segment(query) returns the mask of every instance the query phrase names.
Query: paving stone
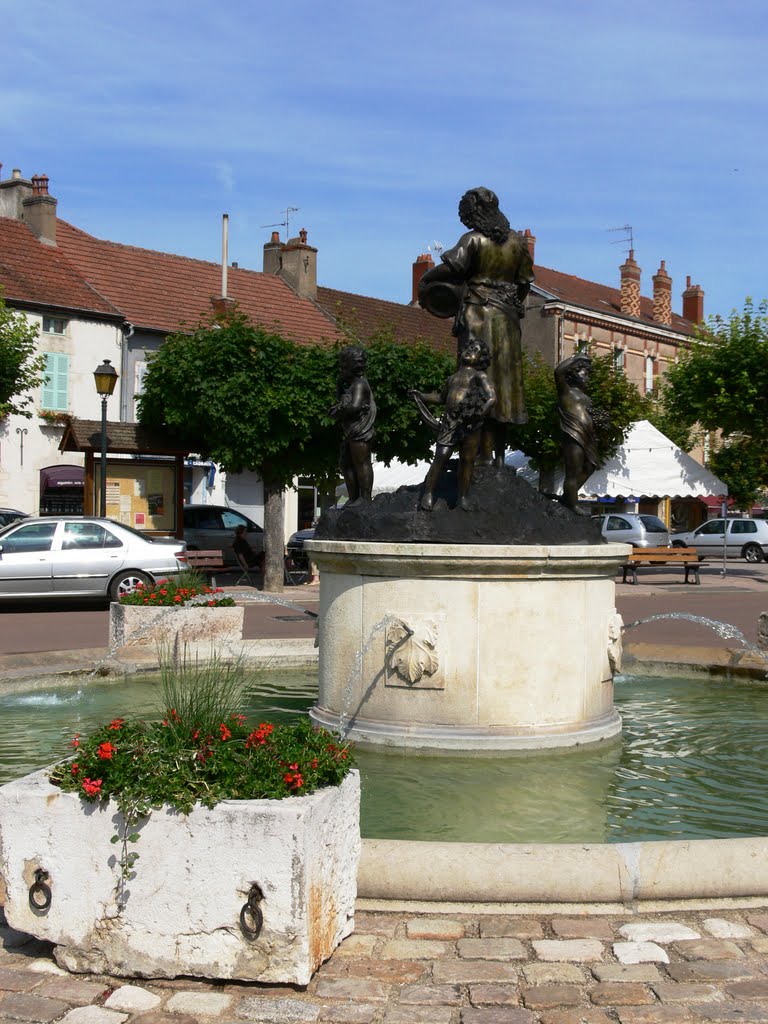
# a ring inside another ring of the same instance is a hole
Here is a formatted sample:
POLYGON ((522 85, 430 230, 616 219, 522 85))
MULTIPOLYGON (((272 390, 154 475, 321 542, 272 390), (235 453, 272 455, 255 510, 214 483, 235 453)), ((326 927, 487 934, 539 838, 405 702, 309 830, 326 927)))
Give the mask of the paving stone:
POLYGON ((468 984, 484 982, 499 983, 516 982, 519 976, 519 969, 516 965, 495 961, 446 961, 435 963, 432 967, 432 977, 434 982, 449 984, 468 984))
POLYGON ((453 1012, 452 1007, 426 1006, 411 1006, 403 1007, 395 1005, 387 1008, 384 1018, 384 1024, 451 1024, 453 1012))
POLYGON ((542 1024, 611 1024, 610 1019, 602 1010, 592 1007, 581 1007, 577 1009, 556 1009, 543 1012, 540 1018, 542 1024))
POLYGON ((169 1000, 166 1005, 166 1011, 173 1013, 184 1013, 196 1016, 219 1016, 231 1007, 233 999, 231 995, 213 992, 201 992, 197 990, 176 992, 169 1000))
POLYGON ((36 975, 30 975, 25 971, 0 968, 0 991, 11 992, 28 992, 42 984, 43 979, 36 975))
POLYGON ((380 940, 380 937, 376 935, 367 935, 353 934, 344 940, 334 953, 334 957, 359 956, 369 956, 373 953, 373 949, 380 940))
POLYGON ((672 963, 668 965, 667 972, 672 979, 680 982, 699 981, 712 981, 727 980, 731 981, 751 979, 756 976, 756 971, 746 961, 742 962, 729 960, 721 961, 705 961, 701 960, 684 963, 672 963))
POLYGON ((594 938, 611 942, 614 937, 614 930, 610 923, 602 918, 558 918, 551 921, 552 931, 560 938, 594 938))
POLYGON ((581 1001, 581 992, 578 986, 572 985, 544 985, 524 987, 521 993, 524 1005, 530 1009, 548 1009, 560 1007, 575 1006, 581 1001))
POLYGON ((734 942, 728 940, 714 939, 705 939, 676 942, 674 945, 676 950, 687 960, 716 960, 739 959, 744 958, 745 954, 734 942))
POLYGON ((752 980, 737 982, 726 986, 726 991, 736 999, 764 999, 768 1006, 768 980, 757 980, 752 980))
MULTIPOLYGON (((198 1024, 197 1018, 189 1015, 179 1014, 170 1014, 158 1009, 159 1010, 151 1010, 132 1019, 131 1024, 198 1024)), ((157 984, 157 980, 153 980, 153 984, 157 984)), ((185 984, 189 984, 188 980, 185 979, 185 984)))
POLYGON ((107 1009, 101 1006, 88 1005, 74 1008, 69 1010, 62 1019, 62 1024, 120 1024, 127 1019, 128 1014, 107 1009))
POLYGON ((522 973, 526 982, 532 985, 555 984, 582 984, 586 981, 585 969, 574 964, 562 963, 530 963, 522 966, 522 973))
POLYGON ((620 1007, 617 1011, 621 1024, 681 1024, 692 1020, 691 1015, 687 1008, 679 1006, 673 1006, 657 1004, 653 1006, 629 1007, 620 1007))
POLYGON ((701 939, 700 933, 681 923, 669 921, 653 921, 649 922, 633 922, 619 927, 619 933, 625 940, 641 942, 647 941, 663 943, 689 939, 701 939))
POLYGON ((457 944, 458 955, 463 959, 496 960, 504 961, 526 959, 527 955, 525 948, 518 938, 467 938, 459 940, 457 944))
POLYGON ((46 1023, 61 1016, 71 1007, 66 1002, 41 997, 25 992, 10 992, 3 997, 2 1004, 2 1013, 3 1017, 14 1020, 33 1021, 46 1023))
POLYGON ((436 960, 446 955, 447 948, 444 943, 434 941, 410 939, 391 939, 386 941, 379 955, 384 959, 436 960))
POLYGON ((660 983, 664 980, 658 968, 648 963, 640 963, 636 964, 609 964, 592 966, 591 970, 596 979, 601 982, 636 982, 650 984, 660 983))
POLYGON ((656 1003, 656 998, 648 987, 640 983, 634 982, 604 982, 598 984, 590 993, 591 1001, 597 1005, 610 1007, 627 1006, 637 1006, 656 1003))
POLYGON ((372 979, 398 985, 417 982, 425 976, 429 969, 429 961, 416 961, 365 959, 357 959, 347 958, 333 961, 323 966, 321 977, 342 977, 372 979))
POLYGON ((84 1006, 93 1002, 103 996, 105 988, 103 984, 99 984, 71 977, 46 980, 35 990, 35 994, 56 999, 63 999, 71 1005, 84 1006))
POLYGON ((481 938, 515 937, 522 939, 544 938, 544 930, 540 921, 526 918, 519 918, 511 916, 492 916, 480 919, 479 931, 481 938))
POLYGON ((755 934, 754 929, 740 922, 731 921, 720 918, 707 918, 702 921, 703 928, 713 937, 723 939, 739 939, 750 938, 755 934))
POLYGON ((765 932, 768 932, 768 913, 746 914, 747 922, 755 927, 760 929, 765 932))
MULTIPOLYGON (((251 1024, 311 1024, 318 1019, 321 1007, 317 1004, 295 998, 276 998, 266 997, 250 997, 243 1000, 236 1009, 237 1018, 245 1019, 251 1024)), ((169 1015, 166 1020, 173 1022, 175 1018, 169 1015)))
POLYGON ((399 1003, 406 1004, 453 1005, 460 1005, 462 999, 461 988, 457 985, 440 985, 419 984, 401 987, 398 995, 399 1003))
POLYGON ((749 940, 752 948, 757 952, 763 954, 768 953, 768 935, 755 934, 749 940))
POLYGON ((603 942, 593 939, 553 940, 533 940, 533 947, 539 959, 546 961, 557 961, 588 962, 602 959, 604 951, 603 942))
POLYGON ((464 937, 466 930, 465 925, 459 921, 445 918, 418 918, 406 923, 406 934, 409 939, 445 940, 447 941, 456 940, 464 937))
POLYGON ((24 964, 25 971, 41 974, 64 976, 69 976, 69 972, 61 968, 54 962, 48 959, 40 958, 24 964))
POLYGON ((663 948, 654 942, 648 941, 627 941, 614 943, 612 948, 614 954, 621 964, 627 965, 659 962, 664 963, 669 963, 669 956, 663 948))
POLYGON ((375 914, 363 912, 355 914, 355 934, 372 934, 393 937, 396 933, 400 920, 396 916, 388 914, 375 914))
POLYGON ((469 998, 472 1005, 477 1007, 502 1005, 509 1006, 518 1006, 520 1002, 516 984, 495 984, 481 983, 469 985, 469 998))
POLYGON ((724 1000, 724 994, 717 986, 705 983, 661 982, 652 986, 658 998, 664 1003, 694 1003, 720 1001, 724 1000))
POLYGON ((334 1006, 325 1006, 321 1007, 317 1020, 321 1022, 331 1022, 331 1024, 369 1024, 374 1019, 374 1015, 380 1012, 380 1005, 358 1003, 354 1004, 342 1004, 334 1006))
POLYGON ((461 1012, 461 1024, 535 1024, 538 1016, 532 1011, 522 1008, 502 1007, 486 1008, 464 1007, 461 1012))
MULTIPOLYGON (((347 978, 321 978, 317 983, 315 994, 318 998, 376 1002, 383 1002, 387 1000, 390 988, 379 981, 367 979, 347 978)), ((241 1013, 238 1007, 238 1016, 245 1016, 241 1013)))
POLYGON ((143 987, 131 985, 125 985, 116 989, 106 1000, 104 1004, 106 1008, 129 1013, 141 1013, 155 1008, 161 1003, 161 998, 143 987))
POLYGON ((696 1021, 713 1021, 724 1024, 761 1024, 768 1021, 768 1008, 754 1004, 740 1003, 702 1005, 696 1007, 696 1021))

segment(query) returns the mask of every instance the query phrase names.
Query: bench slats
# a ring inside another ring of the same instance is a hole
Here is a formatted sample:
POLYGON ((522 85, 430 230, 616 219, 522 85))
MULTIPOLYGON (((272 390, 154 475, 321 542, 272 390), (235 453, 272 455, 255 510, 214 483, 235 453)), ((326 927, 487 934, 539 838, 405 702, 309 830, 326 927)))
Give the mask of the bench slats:
POLYGON ((622 582, 626 583, 628 574, 632 576, 631 584, 637 585, 637 568, 642 567, 644 563, 651 565, 659 565, 671 563, 675 565, 681 565, 685 571, 685 583, 700 584, 699 567, 699 555, 695 548, 664 547, 648 548, 633 547, 632 553, 623 566, 623 578, 622 582), (694 578, 690 579, 691 574, 694 578))

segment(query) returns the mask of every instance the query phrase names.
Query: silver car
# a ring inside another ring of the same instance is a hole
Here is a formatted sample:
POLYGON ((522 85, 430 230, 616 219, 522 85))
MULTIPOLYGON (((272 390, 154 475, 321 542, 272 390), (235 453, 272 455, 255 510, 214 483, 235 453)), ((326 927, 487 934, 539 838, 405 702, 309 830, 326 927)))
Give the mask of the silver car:
POLYGON ((744 518, 727 519, 719 518, 708 521, 692 531, 673 534, 672 545, 678 547, 691 546, 696 548, 700 557, 722 557, 724 552, 729 557, 741 557, 752 563, 758 563, 768 556, 768 521, 762 519, 744 518))
POLYGON ((670 545, 670 536, 667 528, 663 521, 656 516, 651 514, 619 513, 612 513, 608 515, 600 516, 601 531, 603 536, 610 542, 630 544, 637 547, 664 547, 670 545))
POLYGON ((92 517, 53 516, 35 518, 29 517, 0 530, 0 598, 11 599, 62 596, 103 596, 115 601, 122 595, 133 590, 138 583, 149 584, 165 578, 176 578, 186 567, 186 545, 184 541, 155 540, 112 520, 92 517))

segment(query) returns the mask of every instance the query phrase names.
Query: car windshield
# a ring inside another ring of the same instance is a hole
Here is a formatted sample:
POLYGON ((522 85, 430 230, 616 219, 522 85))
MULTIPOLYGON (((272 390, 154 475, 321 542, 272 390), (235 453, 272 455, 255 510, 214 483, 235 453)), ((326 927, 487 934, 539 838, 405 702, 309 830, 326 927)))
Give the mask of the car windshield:
POLYGON ((663 521, 653 515, 640 515, 639 518, 646 530, 650 532, 666 532, 667 528, 663 521))

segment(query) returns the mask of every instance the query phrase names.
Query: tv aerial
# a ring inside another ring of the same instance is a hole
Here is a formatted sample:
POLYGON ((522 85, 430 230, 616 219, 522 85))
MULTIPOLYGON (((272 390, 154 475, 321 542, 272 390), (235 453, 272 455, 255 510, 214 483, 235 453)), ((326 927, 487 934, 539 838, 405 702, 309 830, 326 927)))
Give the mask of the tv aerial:
POLYGON ((434 253, 438 258, 442 258, 442 252, 444 251, 444 247, 442 243, 436 240, 434 240, 431 245, 427 246, 427 251, 430 253, 434 253))
POLYGON ((605 229, 609 232, 624 232, 624 237, 622 237, 610 242, 610 244, 622 244, 627 246, 627 251, 631 251, 634 250, 633 228, 629 223, 622 226, 608 229, 605 229))
POLYGON ((298 212, 300 208, 288 205, 286 209, 280 212, 284 214, 284 220, 274 223, 261 225, 262 228, 271 227, 281 227, 285 228, 286 238, 287 240, 290 236, 289 225, 290 221, 290 217, 292 213, 298 212))

